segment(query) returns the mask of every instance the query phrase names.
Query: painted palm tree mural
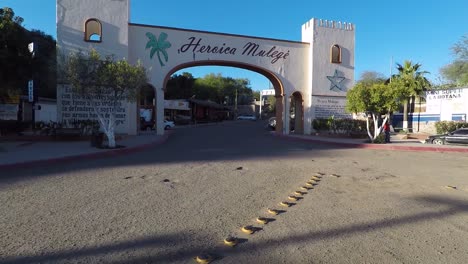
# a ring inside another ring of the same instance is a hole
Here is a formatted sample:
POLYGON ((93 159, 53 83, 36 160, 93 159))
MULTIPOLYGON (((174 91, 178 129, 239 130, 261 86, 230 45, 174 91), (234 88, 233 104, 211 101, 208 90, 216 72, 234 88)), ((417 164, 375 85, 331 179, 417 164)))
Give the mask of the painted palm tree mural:
POLYGON ((146 35, 149 39, 146 45, 146 49, 147 49, 151 48, 150 53, 150 59, 152 59, 155 53, 157 54, 159 62, 161 66, 165 66, 161 58, 161 53, 163 56, 166 63, 168 60, 168 54, 166 50, 167 49, 171 47, 171 43, 167 41, 167 39, 168 35, 162 31, 159 35, 159 37, 157 37, 153 34, 147 31, 146 35))

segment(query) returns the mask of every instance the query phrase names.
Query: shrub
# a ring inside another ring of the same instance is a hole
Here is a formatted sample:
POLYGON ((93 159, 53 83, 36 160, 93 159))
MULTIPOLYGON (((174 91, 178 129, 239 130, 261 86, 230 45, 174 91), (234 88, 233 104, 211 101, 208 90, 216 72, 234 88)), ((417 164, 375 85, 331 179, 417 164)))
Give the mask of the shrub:
POLYGON ((366 133, 366 120, 344 119, 336 119, 333 117, 326 119, 322 118, 314 119, 312 123, 313 128, 318 131, 327 131, 332 134, 343 134, 347 135, 359 133, 366 133))
POLYGON ((443 134, 454 131, 455 130, 461 128, 468 128, 468 124, 467 122, 455 121, 439 121, 435 123, 436 133, 439 134, 443 134))

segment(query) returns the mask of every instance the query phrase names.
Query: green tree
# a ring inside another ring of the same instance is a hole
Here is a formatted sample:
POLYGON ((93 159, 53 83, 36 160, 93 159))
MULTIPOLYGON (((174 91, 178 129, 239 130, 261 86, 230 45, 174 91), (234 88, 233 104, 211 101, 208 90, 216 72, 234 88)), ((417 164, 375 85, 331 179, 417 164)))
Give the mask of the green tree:
POLYGON ((429 72, 425 71, 420 71, 421 66, 422 65, 418 63, 414 64, 410 61, 406 60, 403 65, 397 63, 398 74, 393 75, 389 81, 390 82, 398 81, 396 83, 401 86, 399 90, 401 91, 402 100, 403 106, 403 129, 407 130, 412 128, 412 122, 408 123, 408 114, 409 108, 414 109, 415 97, 417 96, 421 96, 423 91, 427 91, 432 86, 425 76, 429 72), (411 106, 409 105, 411 102, 411 106))
POLYGON ((177 74, 172 75, 168 82, 166 86, 165 99, 186 99, 192 97, 194 94, 194 85, 195 79, 192 74, 184 71, 181 75, 177 74))
POLYGON ((353 88, 348 91, 347 96, 347 103, 346 107, 347 111, 357 114, 363 112, 366 116, 367 131, 370 141, 373 142, 379 136, 382 130, 382 126, 379 126, 379 122, 381 115, 386 115, 382 123, 383 125, 387 120, 390 114, 399 106, 399 98, 401 98, 401 93, 400 84, 397 82, 389 84, 358 82, 353 88), (369 117, 372 119, 374 127, 371 131, 369 117))
POLYGON ((27 93, 27 83, 29 79, 34 78, 35 82, 36 92, 37 96, 55 98, 56 96, 56 44, 54 39, 50 36, 40 31, 36 30, 28 31, 22 27, 23 18, 16 16, 14 12, 11 8, 5 7, 0 10, 0 95, 0 99, 27 93), (33 42, 37 51, 33 57, 28 50, 28 44, 33 42))
POLYGON ((363 72, 362 72, 360 77, 359 82, 370 84, 375 83, 384 83, 386 80, 385 76, 381 73, 373 71, 365 71, 363 72))
POLYGON ((452 47, 452 51, 455 56, 455 60, 451 63, 442 68, 440 71, 443 77, 454 84, 451 86, 457 86, 459 87, 468 85, 468 35, 466 35, 461 38, 462 39, 452 47))
POLYGON ((116 113, 118 105, 122 102, 135 101, 138 97, 141 88, 147 84, 148 80, 146 70, 140 63, 133 65, 124 60, 115 60, 111 57, 102 58, 95 50, 91 50, 88 55, 81 53, 73 53, 65 59, 64 72, 66 74, 65 78, 71 85, 74 92, 82 96, 89 104, 93 108, 93 112, 97 115, 100 125, 107 137, 110 149, 115 147, 115 139, 116 113), (108 116, 98 108, 98 105, 107 105, 112 107, 108 116))
POLYGON ((0 9, 0 99, 14 96, 21 95, 22 91, 22 87, 26 88, 27 81, 31 76, 30 57, 31 59, 27 46, 27 32, 21 25, 23 21, 23 18, 16 16, 14 12, 11 8, 5 7, 0 9))

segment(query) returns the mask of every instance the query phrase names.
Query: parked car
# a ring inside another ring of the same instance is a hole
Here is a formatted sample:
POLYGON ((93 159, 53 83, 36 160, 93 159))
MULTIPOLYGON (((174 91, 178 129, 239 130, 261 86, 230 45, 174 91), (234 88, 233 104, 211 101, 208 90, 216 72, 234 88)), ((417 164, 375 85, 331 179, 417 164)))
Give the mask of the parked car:
MULTIPOLYGON (((268 127, 273 130, 277 129, 276 128, 276 117, 272 117, 268 119, 268 127)), ((291 118, 290 121, 290 129, 293 130, 295 129, 295 122, 294 118, 291 118)))
POLYGON ((255 121, 256 119, 257 118, 253 115, 239 115, 237 118, 237 120, 250 120, 255 121))
POLYGON ((276 117, 272 117, 268 119, 268 127, 273 130, 277 129, 276 128, 276 117))
POLYGON ((425 143, 438 144, 436 145, 453 144, 468 144, 468 128, 461 128, 447 134, 435 135, 430 136, 425 139, 425 143))
MULTIPOLYGON (((141 118, 140 121, 140 129, 143 130, 154 130, 155 128, 155 123, 153 120, 147 121, 143 118, 141 118)), ((164 129, 167 130, 172 128, 175 127, 174 121, 164 120, 164 129)))
POLYGON ((165 130, 171 129, 171 128, 175 127, 175 125, 173 121, 165 120, 164 121, 164 126, 165 130))

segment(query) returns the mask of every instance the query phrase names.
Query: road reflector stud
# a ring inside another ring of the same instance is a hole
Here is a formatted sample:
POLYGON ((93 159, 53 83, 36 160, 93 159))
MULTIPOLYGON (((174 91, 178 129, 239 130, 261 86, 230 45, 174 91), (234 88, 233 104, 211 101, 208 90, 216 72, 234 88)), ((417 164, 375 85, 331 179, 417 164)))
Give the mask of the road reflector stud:
POLYGON ((257 222, 262 224, 266 224, 270 221, 266 218, 262 217, 258 217, 256 220, 257 222))
POLYGON ((458 188, 455 186, 447 185, 446 188, 452 189, 456 190, 458 188))
POLYGON ((317 184, 315 183, 307 182, 305 185, 308 187, 312 187, 317 184))
POLYGON ((338 177, 342 177, 340 175, 336 174, 330 174, 330 176, 340 178, 338 177))
POLYGON ((287 202, 283 201, 284 202, 280 202, 281 207, 282 206, 289 207, 291 204, 287 202))
POLYGON ((252 226, 243 226, 241 229, 242 232, 249 234, 253 234, 255 231, 254 227, 252 226))
POLYGON ((288 196, 288 199, 293 201, 297 201, 298 199, 298 197, 294 196, 288 196))
POLYGON ((275 215, 278 215, 279 213, 279 211, 275 209, 271 209, 269 208, 267 209, 268 213, 275 215))
POLYGON ((295 191, 294 194, 297 195, 302 195, 306 194, 306 193, 299 191, 295 191))
POLYGON ((321 180, 321 179, 317 177, 313 177, 310 179, 317 182, 321 180))
POLYGON ((236 246, 238 243, 238 239, 234 237, 229 237, 225 239, 224 240, 224 244, 225 244, 232 247, 236 246))
POLYGON ((196 262, 199 263, 203 264, 207 264, 213 261, 214 259, 214 257, 208 254, 204 254, 197 256, 195 259, 196 262))
POLYGON ((316 172, 315 174, 319 176, 321 176, 326 175, 324 173, 320 172, 316 172))
POLYGON ((309 186, 303 186, 299 188, 302 190, 309 190, 314 188, 310 186, 309 186))

